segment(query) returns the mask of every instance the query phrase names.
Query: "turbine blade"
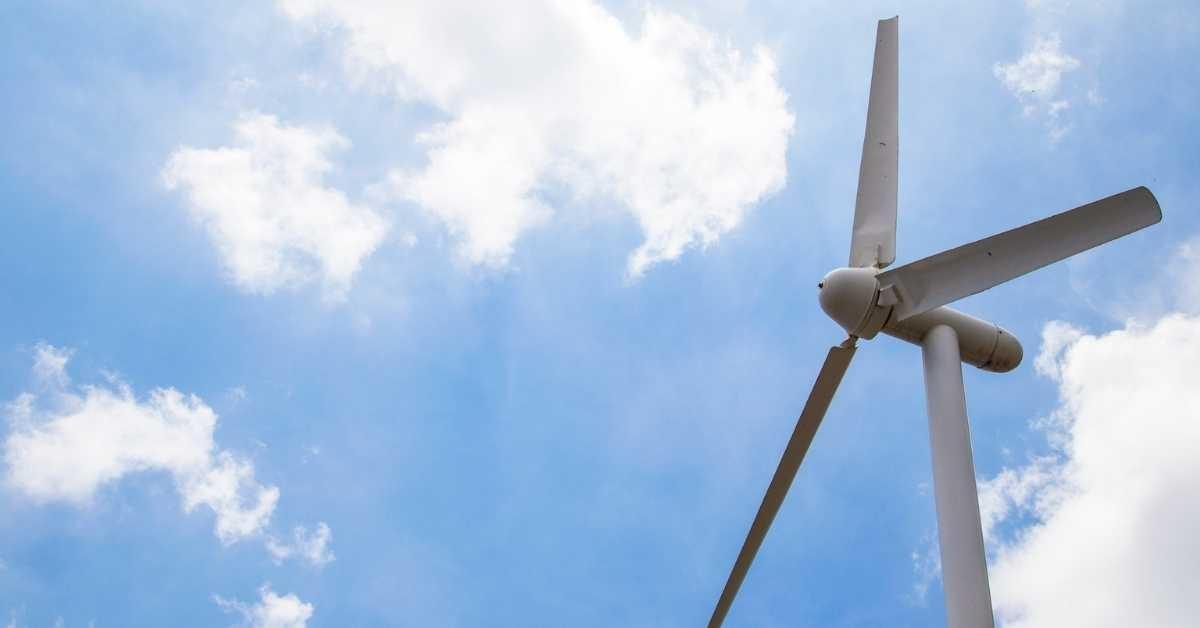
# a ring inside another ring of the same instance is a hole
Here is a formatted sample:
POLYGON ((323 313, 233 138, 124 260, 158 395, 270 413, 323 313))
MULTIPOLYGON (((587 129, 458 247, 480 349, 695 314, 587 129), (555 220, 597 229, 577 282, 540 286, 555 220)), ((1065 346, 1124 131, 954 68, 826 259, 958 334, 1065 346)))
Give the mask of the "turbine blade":
POLYGON ((894 262, 898 183, 898 16, 878 23, 865 133, 861 158, 849 263, 851 267, 884 267, 894 262))
POLYGON ((851 340, 831 348, 819 373, 764 497, 709 622, 709 628, 719 628, 724 620, 746 574, 790 487, 802 461, 856 350, 851 340))
POLYGON ((985 290, 1045 266, 1159 222, 1162 216, 1158 202, 1146 187, 1138 187, 1005 232, 928 257, 878 274, 877 278, 883 292, 891 290, 896 301, 893 318, 902 320, 985 290))

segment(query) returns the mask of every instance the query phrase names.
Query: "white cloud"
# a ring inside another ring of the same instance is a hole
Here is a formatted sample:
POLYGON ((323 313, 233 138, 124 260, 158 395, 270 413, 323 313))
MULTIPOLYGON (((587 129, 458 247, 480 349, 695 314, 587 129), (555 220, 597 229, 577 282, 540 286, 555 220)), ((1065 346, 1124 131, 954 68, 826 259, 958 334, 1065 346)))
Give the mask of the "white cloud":
POLYGON ((193 217, 206 227, 235 283, 245 291, 268 293, 281 287, 298 285, 320 279, 332 299, 342 298, 363 260, 379 246, 389 228, 387 222, 371 208, 350 202, 340 190, 324 184, 324 177, 333 168, 327 154, 349 143, 333 129, 283 125, 275 116, 247 113, 235 123, 236 146, 213 149, 181 147, 172 154, 161 175, 168 189, 184 188, 193 217))
POLYGON ((1194 271, 1200 266, 1200 237, 1193 237, 1177 247, 1163 274, 1163 279, 1158 282, 1160 286, 1165 286, 1166 295, 1164 299, 1180 310, 1193 313, 1200 313, 1200 275, 1194 271))
POLYGON ((217 515, 216 534, 225 543, 258 534, 269 521, 279 497, 279 490, 275 487, 261 487, 255 481, 253 467, 249 461, 235 459, 229 452, 220 452, 216 458, 216 462, 202 473, 188 476, 184 481, 183 492, 185 509, 190 512, 199 505, 209 506, 217 515), (253 497, 246 500, 247 494, 253 497))
POLYGON ((233 93, 240 94, 250 91, 258 87, 259 85, 258 81, 252 77, 239 77, 231 80, 228 84, 228 90, 233 93))
POLYGON ((1039 374, 1054 379, 1058 379, 1060 375, 1059 369, 1060 359, 1063 350, 1077 342, 1084 336, 1083 332, 1068 323, 1060 321, 1051 321, 1044 328, 1042 334, 1041 350, 1034 362, 1035 371, 1039 374))
POLYGON ((259 590, 260 602, 250 605, 234 600, 228 600, 214 595, 214 601, 225 611, 239 613, 243 619, 242 625, 251 628, 305 628, 314 611, 313 605, 302 601, 293 593, 281 596, 273 592, 268 584, 264 584, 259 590))
POLYGON ((618 19, 591 0, 527 0, 505 3, 338 0, 279 0, 279 6, 290 17, 310 23, 332 23, 344 32, 346 66, 353 75, 392 85, 400 99, 430 104, 448 118, 419 136, 429 159, 423 168, 394 171, 386 186, 395 197, 417 203, 440 220, 459 241, 458 252, 470 264, 505 266, 520 235, 551 217, 554 205, 575 203, 625 208, 638 222, 646 239, 628 259, 628 272, 635 277, 654 263, 678 258, 686 248, 710 244, 738 225, 752 205, 785 185, 786 150, 793 123, 771 54, 760 47, 746 53, 683 17, 651 10, 643 15, 639 32, 629 33, 618 19))
POLYGON ((57 386, 65 386, 69 380, 65 368, 71 356, 71 352, 48 345, 40 342, 35 348, 35 353, 33 369, 34 376, 44 385, 57 386))
MULTIPOLYGON (((1200 265, 1200 236, 1192 236, 1177 245, 1165 255, 1153 255, 1155 269, 1151 276, 1135 273, 1130 275, 1135 280, 1123 280, 1114 282, 1107 276, 1102 281, 1108 281, 1119 288, 1094 307, 1111 320, 1131 324, 1144 325, 1153 323, 1167 314, 1173 312, 1200 315, 1200 273, 1195 272, 1200 265)), ((1096 281, 1073 275, 1086 269, 1081 266, 1073 270, 1072 282, 1076 287, 1076 292, 1086 296, 1095 292, 1096 281)))
POLYGON ((979 484, 979 504, 983 536, 989 546, 999 542, 997 528, 1008 519, 1024 512, 1043 514, 1050 512, 1057 503, 1057 493, 1051 489, 1062 480, 1055 457, 1038 457, 1019 469, 1004 468, 997 476, 979 484))
POLYGON ((1036 36, 1029 47, 1017 61, 1009 63, 997 63, 994 67, 995 75, 1023 106, 1023 112, 1029 117, 1044 116, 1052 138, 1058 140, 1070 129, 1062 120, 1062 114, 1071 106, 1071 99, 1059 96, 1063 75, 1080 68, 1080 61, 1062 50, 1059 33, 1054 32, 1036 36))
POLYGON ((318 568, 322 567, 335 559, 333 552, 328 548, 333 534, 327 524, 319 522, 315 531, 311 533, 303 526, 298 526, 293 529, 293 541, 289 544, 270 535, 267 539, 267 549, 278 563, 293 556, 301 558, 318 568))
POLYGON ((936 533, 930 533, 922 540, 920 548, 912 550, 910 557, 914 574, 916 578, 908 599, 912 603, 919 606, 925 606, 930 586, 941 577, 941 565, 936 538, 936 533))
POLYGON ((147 399, 137 399, 127 385, 116 381, 110 386, 71 386, 65 370, 69 352, 40 344, 36 351, 34 374, 56 384, 41 395, 23 393, 5 409, 12 429, 4 442, 5 479, 10 486, 31 499, 42 502, 61 501, 86 505, 102 487, 116 482, 129 473, 164 470, 173 476, 187 511, 203 505, 215 512, 215 534, 226 545, 259 533, 268 523, 280 494, 278 488, 257 483, 251 463, 215 448, 213 434, 218 418, 211 408, 195 395, 185 395, 172 388, 153 390, 147 399))
POLYGON ((994 72, 1004 85, 1018 97, 1033 96, 1048 101, 1052 100, 1057 92, 1062 79, 1062 75, 1079 67, 1079 61, 1061 50, 1061 39, 1057 33, 1035 38, 1030 48, 1015 62, 1006 64, 1000 63, 995 65, 994 72))
POLYGON ((1200 554, 1200 482, 1200 387, 1196 386, 1195 365, 1200 359, 1200 317, 1172 313, 1149 326, 1135 325, 1103 335, 1090 335, 1063 323, 1046 326, 1042 353, 1037 360, 1039 371, 1059 382, 1060 406, 1040 427, 1049 434, 1054 455, 1002 473, 982 486, 981 495, 985 523, 1015 523, 1016 531, 1007 535, 989 533, 994 552, 991 573, 994 602, 1005 627, 1193 626, 1200 613, 1195 560, 1200 554))

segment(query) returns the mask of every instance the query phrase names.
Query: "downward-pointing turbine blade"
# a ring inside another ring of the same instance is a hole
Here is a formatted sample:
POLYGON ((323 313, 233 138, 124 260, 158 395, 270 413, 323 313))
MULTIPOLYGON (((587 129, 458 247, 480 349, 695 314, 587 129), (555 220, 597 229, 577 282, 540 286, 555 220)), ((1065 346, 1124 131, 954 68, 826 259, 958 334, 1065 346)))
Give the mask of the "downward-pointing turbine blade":
POLYGON ((849 263, 851 267, 885 267, 895 259, 895 241, 898 183, 898 16, 887 20, 879 21, 878 26, 865 133, 857 192, 849 263))
POLYGON ((709 622, 709 628, 719 628, 724 620, 746 574, 789 489, 807 451, 856 350, 851 342, 830 349, 816 380, 742 547, 709 622))
POLYGON ((876 276, 883 291, 893 290, 896 302, 893 318, 902 320, 977 293, 1035 270, 1161 221, 1161 212, 1158 202, 1146 187, 1138 187, 1041 220, 880 273, 876 276))

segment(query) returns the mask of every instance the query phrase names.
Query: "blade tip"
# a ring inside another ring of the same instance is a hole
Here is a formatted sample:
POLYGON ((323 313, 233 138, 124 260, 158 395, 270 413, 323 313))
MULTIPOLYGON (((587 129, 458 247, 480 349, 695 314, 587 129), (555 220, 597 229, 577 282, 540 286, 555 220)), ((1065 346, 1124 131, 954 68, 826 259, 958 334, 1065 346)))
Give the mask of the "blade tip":
POLYGON ((1159 223, 1162 219, 1162 213, 1161 206, 1157 199, 1150 189, 1144 185, 1133 189, 1133 191, 1144 196, 1153 208, 1156 218, 1151 224, 1159 223))

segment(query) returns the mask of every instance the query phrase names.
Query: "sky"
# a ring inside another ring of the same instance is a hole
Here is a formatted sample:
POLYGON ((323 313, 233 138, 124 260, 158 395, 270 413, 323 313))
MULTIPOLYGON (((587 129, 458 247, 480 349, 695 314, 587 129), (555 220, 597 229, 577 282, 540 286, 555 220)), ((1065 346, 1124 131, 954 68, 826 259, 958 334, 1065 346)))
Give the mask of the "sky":
MULTIPOLYGON (((1160 200, 1163 223, 954 305, 1011 330, 1025 345, 1025 363, 1007 375, 964 369, 993 599, 999 626, 1189 626, 1200 613, 1200 398, 1193 367, 1200 358, 1200 124, 1200 6, 1187 2, 675 2, 377 2, 373 0, 179 3, 14 2, 0 9, 0 363, 0 626, 697 626, 707 620, 827 349, 845 336, 817 307, 815 282, 847 258, 876 20, 900 14, 900 174, 897 265, 1143 184, 1160 200)), ((729 616, 726 626, 944 626, 919 349, 883 335, 861 347, 729 616)))

